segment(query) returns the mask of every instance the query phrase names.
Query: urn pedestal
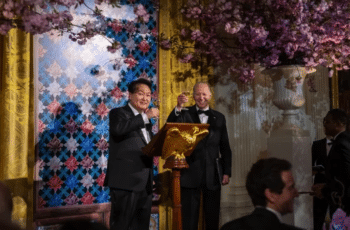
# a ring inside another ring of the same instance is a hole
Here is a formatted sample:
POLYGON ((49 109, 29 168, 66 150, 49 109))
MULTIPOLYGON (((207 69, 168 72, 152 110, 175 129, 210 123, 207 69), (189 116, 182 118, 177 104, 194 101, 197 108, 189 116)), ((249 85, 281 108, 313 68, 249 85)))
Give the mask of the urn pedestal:
MULTIPOLYGON (((296 186, 299 192, 311 191, 312 182, 311 142, 309 131, 302 130, 296 123, 297 110, 304 105, 305 101, 303 94, 303 84, 306 74, 305 68, 298 66, 281 66, 263 71, 273 79, 274 83, 273 87, 274 93, 273 104, 283 111, 283 124, 278 128, 272 131, 270 136, 267 141, 267 145, 269 156, 288 160, 293 166, 292 170, 296 186)), ((313 229, 312 196, 306 194, 302 194, 294 200, 294 212, 283 216, 283 222, 290 224, 306 229, 313 229)))

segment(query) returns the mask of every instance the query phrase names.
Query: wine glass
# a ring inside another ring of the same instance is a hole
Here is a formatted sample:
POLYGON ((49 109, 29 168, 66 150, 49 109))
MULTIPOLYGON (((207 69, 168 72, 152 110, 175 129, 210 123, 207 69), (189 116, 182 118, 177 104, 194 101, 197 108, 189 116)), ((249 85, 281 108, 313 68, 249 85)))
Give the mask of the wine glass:
POLYGON ((152 99, 152 103, 154 107, 159 109, 160 105, 160 100, 155 98, 154 98, 152 99))
MULTIPOLYGON (((189 97, 191 93, 190 94, 190 90, 187 89, 181 93, 183 94, 188 97, 189 97)), ((182 110, 188 110, 188 108, 184 107, 183 106, 182 110)))
MULTIPOLYGON (((160 105, 160 100, 157 98, 152 98, 152 101, 153 107, 159 109, 160 105)), ((154 119, 155 122, 158 122, 159 117, 155 117, 151 119, 154 119)))

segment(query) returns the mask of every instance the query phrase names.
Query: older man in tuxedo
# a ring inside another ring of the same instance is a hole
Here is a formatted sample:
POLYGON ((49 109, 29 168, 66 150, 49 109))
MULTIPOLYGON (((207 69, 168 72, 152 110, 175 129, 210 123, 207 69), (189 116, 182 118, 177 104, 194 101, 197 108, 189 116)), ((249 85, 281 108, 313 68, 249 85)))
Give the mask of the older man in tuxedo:
POLYGON ((193 89, 193 97, 196 104, 190 107, 184 108, 184 104, 188 101, 188 97, 183 93, 178 96, 176 108, 172 111, 167 120, 169 122, 202 123, 206 123, 210 124, 209 133, 197 146, 192 155, 186 158, 189 168, 182 170, 181 175, 182 216, 184 230, 198 230, 199 211, 201 192, 203 195, 203 205, 206 230, 217 230, 219 227, 221 184, 225 185, 229 183, 229 178, 231 175, 231 151, 229 143, 225 117, 219 112, 210 108, 209 103, 211 96, 209 84, 201 82, 196 84, 193 89))
POLYGON ((252 167, 247 176, 246 182, 246 186, 248 193, 252 200, 255 209, 251 214, 227 223, 220 230, 298 230, 299 228, 285 224, 281 222, 281 216, 285 214, 293 212, 293 199, 298 196, 298 192, 295 187, 294 181, 291 169, 291 164, 285 160, 273 158, 272 158, 258 160, 252 167))
POLYGON ((138 79, 130 84, 128 89, 129 93, 129 103, 125 106, 111 110, 109 115, 110 125, 109 155, 107 171, 105 181, 105 185, 110 187, 111 206, 110 225, 110 230, 145 230, 149 228, 152 200, 152 185, 153 181, 152 166, 152 158, 144 155, 141 149, 149 142, 152 137, 150 118, 159 117, 159 110, 154 108, 148 109, 151 98, 151 83, 145 79, 138 79))
POLYGON ((322 184, 315 184, 312 188, 315 192, 316 196, 321 199, 326 198, 330 206, 330 214, 332 215, 339 206, 349 215, 350 213, 350 134, 346 129, 348 125, 348 116, 345 111, 338 109, 332 109, 327 114, 324 120, 325 131, 326 135, 332 136, 334 140, 328 155, 325 167, 325 171, 326 183, 322 184), (340 195, 342 199, 338 199, 340 195))

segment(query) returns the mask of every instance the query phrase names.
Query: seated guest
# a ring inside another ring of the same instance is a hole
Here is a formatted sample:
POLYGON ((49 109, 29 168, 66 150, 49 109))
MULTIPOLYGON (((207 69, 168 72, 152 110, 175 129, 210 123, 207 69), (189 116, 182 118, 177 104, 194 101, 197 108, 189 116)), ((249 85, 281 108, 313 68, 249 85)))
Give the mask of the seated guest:
POLYGON ((261 159, 253 165, 247 176, 246 182, 246 186, 248 193, 252 200, 255 209, 251 214, 227 223, 220 230, 298 230, 299 228, 285 224, 281 222, 281 216, 285 214, 293 212, 293 199, 298 196, 298 192, 295 187, 294 181, 291 169, 291 164, 285 160, 274 158, 270 158, 266 159, 261 159))

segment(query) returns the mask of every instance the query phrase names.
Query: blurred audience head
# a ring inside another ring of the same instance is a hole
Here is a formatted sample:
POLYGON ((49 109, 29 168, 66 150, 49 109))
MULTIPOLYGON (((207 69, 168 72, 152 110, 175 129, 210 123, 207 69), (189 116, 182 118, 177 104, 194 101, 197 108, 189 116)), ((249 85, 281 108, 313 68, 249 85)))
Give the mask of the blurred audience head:
POLYGON ((323 123, 326 135, 334 137, 341 132, 345 131, 348 127, 349 122, 348 121, 348 116, 344 110, 338 109, 333 109, 329 111, 325 117, 323 123))
POLYGON ((260 206, 264 207, 271 208, 281 213, 282 215, 293 211, 293 199, 299 195, 295 187, 294 181, 291 170, 292 166, 288 161, 282 159, 272 158, 268 158, 266 159, 262 159, 256 162, 252 167, 247 176, 246 182, 246 186, 248 193, 252 200, 254 206, 260 206))

